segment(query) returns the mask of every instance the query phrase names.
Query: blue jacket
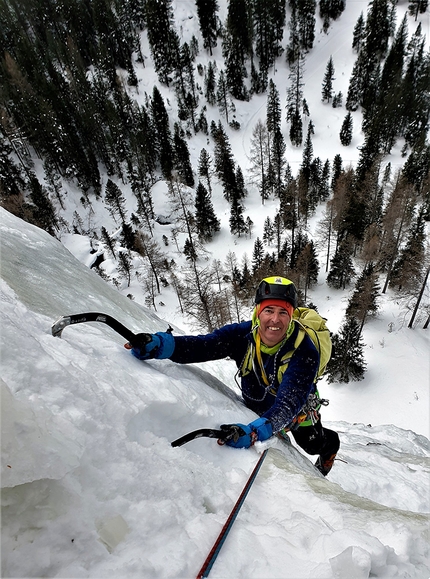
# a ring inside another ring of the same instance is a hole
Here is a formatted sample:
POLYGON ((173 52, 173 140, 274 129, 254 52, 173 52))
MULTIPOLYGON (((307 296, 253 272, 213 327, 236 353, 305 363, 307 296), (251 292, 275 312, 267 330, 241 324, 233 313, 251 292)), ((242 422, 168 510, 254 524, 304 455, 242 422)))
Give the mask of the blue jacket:
MULTIPOLYGON (((296 326, 293 332, 275 355, 262 354, 265 370, 271 384, 271 389, 266 388, 257 363, 253 371, 241 377, 242 395, 246 405, 260 416, 269 420, 275 433, 290 424, 304 406, 310 393, 315 391, 314 381, 319 364, 319 353, 307 334, 295 351, 279 384, 277 375, 280 360, 284 354, 293 350, 299 327, 293 322, 296 326)), ((235 361, 238 368, 241 367, 249 345, 254 340, 251 330, 251 321, 227 325, 209 334, 194 336, 175 336, 175 348, 170 360, 183 364, 210 361, 229 357, 235 361)))

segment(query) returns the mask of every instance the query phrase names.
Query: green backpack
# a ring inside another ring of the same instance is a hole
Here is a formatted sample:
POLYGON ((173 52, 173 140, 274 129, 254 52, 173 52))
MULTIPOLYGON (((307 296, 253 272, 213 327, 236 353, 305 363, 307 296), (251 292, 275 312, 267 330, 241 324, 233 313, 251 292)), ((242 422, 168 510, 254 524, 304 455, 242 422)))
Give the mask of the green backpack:
POLYGON ((302 307, 297 307, 293 313, 293 320, 298 323, 302 331, 300 329, 294 345, 295 350, 300 344, 306 333, 314 343, 320 356, 319 367, 315 380, 322 376, 331 357, 332 347, 330 332, 326 325, 326 319, 321 316, 313 309, 302 307))

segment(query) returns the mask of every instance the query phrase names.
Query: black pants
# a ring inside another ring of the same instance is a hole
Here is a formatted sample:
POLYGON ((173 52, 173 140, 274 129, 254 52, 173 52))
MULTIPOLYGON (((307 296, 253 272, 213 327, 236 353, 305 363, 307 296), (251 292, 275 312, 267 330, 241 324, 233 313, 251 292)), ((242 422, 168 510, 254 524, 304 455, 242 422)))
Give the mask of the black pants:
POLYGON ((338 434, 334 431, 323 427, 319 419, 314 425, 306 426, 301 426, 291 432, 296 442, 307 454, 314 455, 319 454, 322 462, 328 460, 336 454, 340 446, 340 442, 338 434))

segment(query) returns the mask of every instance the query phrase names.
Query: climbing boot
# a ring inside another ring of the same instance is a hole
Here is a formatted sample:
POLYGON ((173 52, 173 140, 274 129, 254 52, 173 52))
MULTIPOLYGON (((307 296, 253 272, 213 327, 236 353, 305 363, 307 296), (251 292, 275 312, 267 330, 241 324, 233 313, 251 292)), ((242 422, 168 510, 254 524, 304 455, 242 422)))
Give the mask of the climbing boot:
POLYGON ((321 456, 319 456, 315 464, 315 466, 325 477, 329 473, 333 465, 336 455, 337 454, 332 454, 332 455, 327 458, 328 459, 323 460, 321 456))

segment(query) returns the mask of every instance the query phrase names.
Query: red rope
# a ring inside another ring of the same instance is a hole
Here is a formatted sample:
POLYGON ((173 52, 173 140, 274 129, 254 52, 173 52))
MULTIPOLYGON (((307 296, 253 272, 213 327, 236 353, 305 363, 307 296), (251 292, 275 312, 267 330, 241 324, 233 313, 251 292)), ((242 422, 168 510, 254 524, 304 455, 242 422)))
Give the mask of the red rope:
POLYGON ((231 528, 244 501, 256 477, 268 451, 266 448, 261 456, 249 478, 243 490, 231 512, 211 550, 205 562, 197 575, 196 579, 200 579, 208 576, 211 569, 231 528))

